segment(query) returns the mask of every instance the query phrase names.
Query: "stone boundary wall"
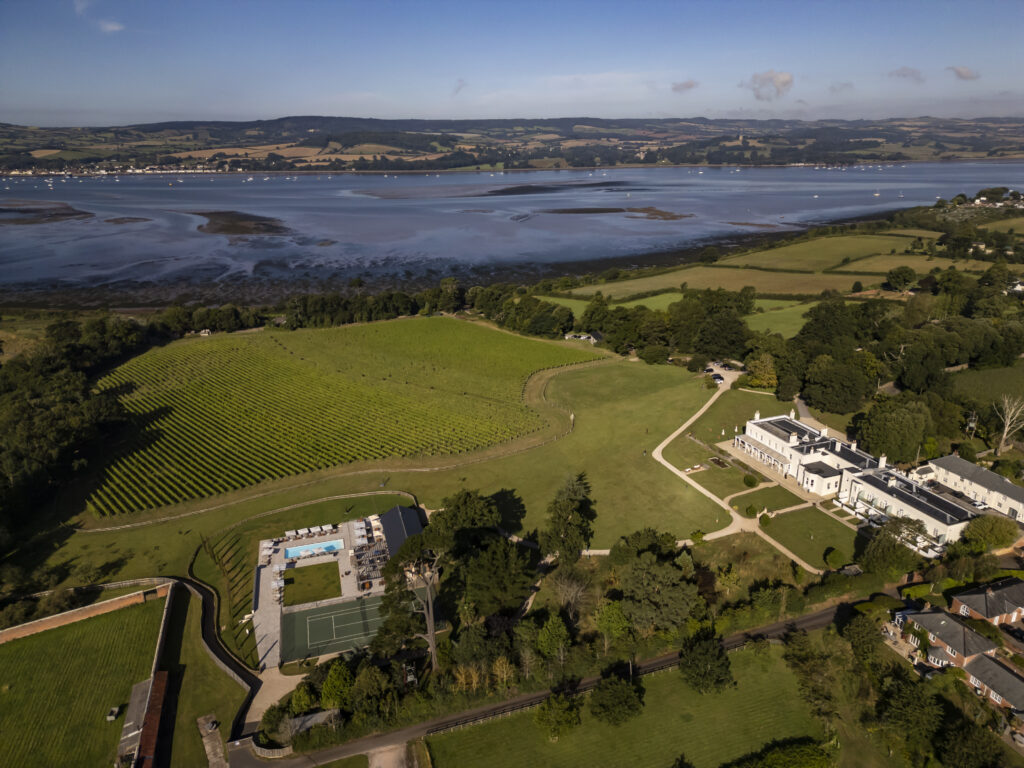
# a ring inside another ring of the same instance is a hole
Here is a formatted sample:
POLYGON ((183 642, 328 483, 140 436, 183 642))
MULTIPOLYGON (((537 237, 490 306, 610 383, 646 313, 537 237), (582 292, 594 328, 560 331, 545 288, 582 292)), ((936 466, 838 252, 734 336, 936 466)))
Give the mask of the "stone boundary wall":
MULTIPOLYGON (((88 605, 5 629, 0 631, 0 644, 36 634, 40 632, 118 610, 122 608, 146 602, 153 599, 167 598, 172 582, 166 580, 151 589, 143 590, 108 600, 88 605)), ((125 582, 112 585, 105 585, 105 589, 132 585, 134 582, 125 582)))
POLYGON ((160 630, 157 638, 151 672, 151 678, 155 675, 159 668, 169 624, 170 611, 173 599, 175 583, 171 582, 167 588, 167 596, 162 616, 160 630))
MULTIPOLYGON (((202 646, 209 658, 226 674, 242 687, 247 692, 252 693, 253 690, 249 683, 244 680, 215 654, 208 643, 205 637, 202 637, 202 646)), ((190 593, 192 597, 196 598, 200 604, 200 609, 202 612, 202 596, 193 586, 187 583, 183 583, 190 593)), ((219 606, 217 593, 213 592, 214 596, 213 607, 214 616, 219 616, 219 606)), ((231 653, 226 648, 225 652, 231 653)))
POLYGON ((263 747, 256 744, 254 739, 250 738, 249 746, 256 755, 262 758, 271 759, 289 756, 294 753, 291 745, 278 748, 273 748, 263 747))

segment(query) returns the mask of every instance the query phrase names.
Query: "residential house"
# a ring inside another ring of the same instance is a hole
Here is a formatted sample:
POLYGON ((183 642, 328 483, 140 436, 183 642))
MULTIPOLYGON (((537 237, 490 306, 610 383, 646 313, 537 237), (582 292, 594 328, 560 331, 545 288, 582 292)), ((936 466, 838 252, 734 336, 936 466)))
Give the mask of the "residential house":
POLYGON ((1017 578, 1009 578, 962 592, 952 598, 951 612, 962 616, 984 620, 996 625, 1015 622, 1024 617, 1024 581, 1017 578))
POLYGON ((964 494, 972 499, 1017 521, 1024 522, 1024 487, 1018 486, 1008 479, 985 468, 963 459, 956 455, 949 455, 928 462, 934 468, 936 480, 942 485, 964 494))
POLYGON ((1024 710, 1024 679, 995 659, 985 655, 979 655, 963 667, 968 676, 967 681, 980 695, 986 696, 997 705, 1015 710, 1024 710))

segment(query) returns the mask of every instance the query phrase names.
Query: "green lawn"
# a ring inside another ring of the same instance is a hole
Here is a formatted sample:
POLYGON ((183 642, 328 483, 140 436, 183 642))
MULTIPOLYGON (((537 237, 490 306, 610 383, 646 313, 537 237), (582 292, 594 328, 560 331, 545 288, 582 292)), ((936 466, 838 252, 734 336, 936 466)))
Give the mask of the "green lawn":
POLYGON ((1024 217, 1017 217, 991 222, 981 226, 984 228, 1002 232, 1006 232, 1012 229, 1018 234, 1024 233, 1024 217))
POLYGON ((724 259, 721 263, 729 265, 753 265, 776 269, 791 269, 817 272, 839 265, 844 258, 856 259, 874 254, 888 254, 891 249, 902 251, 911 243, 905 237, 861 234, 824 237, 724 259))
POLYGON ((0 645, 0 765, 22 768, 68 765, 96 766, 113 764, 132 685, 149 677, 165 601, 155 600, 0 645), (105 715, 113 705, 123 708, 115 722, 106 722, 105 715))
POLYGON ((755 413, 759 411, 762 418, 788 413, 794 406, 789 402, 780 402, 771 394, 758 394, 736 390, 731 390, 722 394, 718 400, 688 430, 697 438, 710 444, 732 439, 737 431, 742 432, 747 421, 754 418, 755 413))
POLYGON ((744 319, 751 330, 755 331, 780 334, 785 338, 790 338, 795 335, 807 321, 804 315, 815 306, 817 302, 791 305, 781 308, 745 316, 744 319))
POLYGON ((944 271, 952 266, 961 271, 970 271, 981 272, 990 267, 992 263, 973 259, 962 259, 954 260, 940 256, 929 256, 925 254, 906 254, 899 253, 892 255, 887 254, 875 256, 853 262, 841 268, 843 270, 866 272, 887 272, 897 266, 908 266, 912 268, 920 275, 924 275, 936 268, 944 271))
POLYGON ((811 507, 781 514, 773 518, 768 526, 763 529, 765 533, 785 546, 813 566, 821 567, 825 565, 824 556, 826 549, 833 547, 841 553, 843 564, 852 562, 855 548, 856 532, 817 509, 811 507))
POLYGON ((523 401, 523 384, 534 371, 599 358, 601 354, 575 345, 547 342, 496 331, 484 325, 447 318, 416 318, 324 329, 277 330, 187 338, 149 351, 125 363, 98 383, 100 389, 118 389, 122 402, 138 421, 138 434, 112 453, 86 505, 99 516, 157 508, 336 465, 395 456, 448 456, 507 442, 542 429, 546 420, 523 401))
POLYGON ((231 724, 245 698, 245 690, 214 663, 202 645, 201 634, 201 604, 184 589, 177 589, 171 616, 172 624, 165 643, 164 662, 175 683, 180 686, 175 712, 175 723, 169 765, 196 766, 206 765, 206 755, 196 719, 212 713, 220 724, 220 733, 225 740, 230 736, 231 724))
POLYGON ((882 233, 884 235, 900 235, 913 238, 932 239, 936 239, 944 234, 943 232, 922 229, 906 228, 890 230, 882 233))
POLYGON ((821 737, 820 725, 810 715, 798 693, 795 678, 782 661, 779 649, 774 648, 763 658, 744 650, 730 655, 738 686, 717 694, 698 695, 685 686, 675 669, 643 678, 645 708, 640 716, 616 728, 595 721, 584 706, 581 725, 552 743, 534 723, 532 710, 447 734, 430 737, 428 743, 435 768, 520 768, 525 765, 570 768, 577 766, 628 766, 632 768, 667 768, 682 754, 698 768, 711 768, 757 750, 769 741, 804 736, 821 737))
POLYGON ((1015 365, 1001 368, 973 369, 958 372, 952 375, 952 380, 955 388, 964 396, 983 402, 995 402, 1001 394, 1024 391, 1024 360, 1018 360, 1015 365))
MULTIPOLYGON (((683 295, 676 291, 669 291, 649 297, 613 304, 612 307, 620 306, 630 308, 638 306, 643 306, 653 310, 666 310, 670 304, 680 301, 683 295)), ((589 303, 590 299, 578 299, 544 296, 538 296, 545 301, 567 307, 573 311, 574 316, 578 321, 589 303)))
POLYGON ((784 487, 777 485, 747 493, 732 499, 730 503, 734 509, 742 510, 753 504, 759 511, 764 507, 771 511, 788 508, 805 502, 784 487))
POLYGON ((324 563, 315 565, 308 565, 297 568, 288 569, 285 574, 284 606, 293 606, 341 596, 341 589, 339 569, 337 563, 324 563))
POLYGON ((748 489, 743 480, 747 472, 738 466, 719 467, 711 463, 706 469, 691 473, 691 478, 696 482, 719 497, 723 498, 748 489))

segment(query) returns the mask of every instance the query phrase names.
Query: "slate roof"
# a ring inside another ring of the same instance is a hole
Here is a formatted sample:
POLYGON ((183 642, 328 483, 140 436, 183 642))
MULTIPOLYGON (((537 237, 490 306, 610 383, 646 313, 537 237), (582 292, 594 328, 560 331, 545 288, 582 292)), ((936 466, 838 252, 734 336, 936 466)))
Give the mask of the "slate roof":
POLYGON ((1024 709, 1024 679, 1003 665, 988 656, 981 655, 968 663, 964 669, 971 675, 983 683, 991 690, 998 694, 1015 709, 1024 709))
POLYGON ((967 657, 992 651, 997 647, 995 643, 971 629, 946 612, 938 610, 930 610, 906 614, 907 618, 933 635, 962 656, 967 657))
POLYGON ((1009 578, 992 584, 965 591, 954 596, 958 600, 986 618, 990 619, 1003 614, 1008 614, 1019 608, 1024 608, 1024 582, 1016 578, 1009 578))
POLYGON ((408 537, 421 533, 423 528, 419 513, 416 509, 403 506, 396 506, 380 515, 380 523, 390 554, 394 555, 408 537))
POLYGON ((965 460, 955 454, 932 460, 930 463, 968 480, 988 490, 996 492, 1014 500, 1019 503, 1024 504, 1024 488, 1015 484, 1008 479, 989 470, 965 460))
POLYGON ((890 470, 876 471, 860 475, 858 479, 875 488, 946 525, 951 525, 965 521, 975 516, 972 512, 929 490, 905 479, 890 470))
POLYGON ((842 475, 842 471, 831 466, 823 462, 815 461, 803 465, 804 470, 821 477, 828 478, 836 477, 842 475))

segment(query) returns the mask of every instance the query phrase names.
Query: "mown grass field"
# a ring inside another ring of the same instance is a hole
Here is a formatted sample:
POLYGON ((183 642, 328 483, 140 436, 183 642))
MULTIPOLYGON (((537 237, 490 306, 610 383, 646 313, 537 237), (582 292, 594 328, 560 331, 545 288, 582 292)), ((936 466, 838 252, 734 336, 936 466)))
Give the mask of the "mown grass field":
POLYGON ((826 290, 833 290, 845 293, 851 291, 853 282, 859 280, 866 289, 880 283, 882 279, 876 275, 849 273, 795 273, 748 269, 741 267, 713 267, 701 265, 645 277, 573 289, 572 294, 579 296, 591 296, 598 291, 611 298, 627 297, 641 292, 658 291, 677 291, 684 282, 690 289, 721 288, 737 291, 746 286, 755 286, 759 292, 773 294, 816 294, 826 290))
POLYGON ((982 228, 991 229, 997 231, 1006 232, 1012 229, 1018 235, 1024 233, 1024 217, 1016 217, 988 223, 982 228))
POLYGON ((176 705, 174 731, 170 746, 170 755, 167 765, 200 766, 207 764, 206 752, 196 722, 197 718, 212 713, 221 724, 220 732, 223 739, 229 736, 231 724, 245 698, 245 691, 239 684, 225 674, 212 660, 202 645, 201 634, 201 603, 184 589, 177 589, 171 615, 172 629, 165 642, 164 660, 165 666, 180 686, 176 705))
POLYGON ((754 331, 780 334, 785 338, 791 338, 800 330, 807 321, 804 315, 815 306, 817 302, 790 304, 777 309, 773 309, 745 316, 744 319, 750 329, 754 331))
POLYGON ((736 510, 745 510, 748 506, 753 505, 759 510, 766 508, 770 511, 792 507, 805 502, 784 487, 776 485, 755 490, 735 497, 730 501, 730 505, 736 510))
POLYGON ((907 237, 862 234, 825 237, 723 259, 721 264, 744 266, 759 266, 775 269, 790 269, 817 272, 839 265, 845 257, 852 260, 875 254, 888 254, 892 248, 902 252, 911 242, 907 237))
MULTIPOLYGON (((643 306, 649 309, 663 311, 667 309, 669 305, 682 300, 682 295, 674 290, 645 298, 632 300, 611 305, 613 308, 619 306, 630 308, 638 306, 643 306)), ((575 299, 558 297, 540 296, 542 300, 564 306, 572 310, 577 320, 581 317, 589 303, 590 299, 575 299)))
POLYGON ((535 723, 531 711, 427 739, 434 768, 519 768, 526 765, 566 768, 601 766, 630 766, 634 768, 667 768, 682 754, 697 768, 711 768, 757 750, 769 741, 803 736, 820 737, 820 727, 811 716, 798 693, 795 678, 782 661, 779 649, 773 648, 762 658, 749 651, 739 651, 729 655, 738 685, 718 694, 699 695, 688 689, 675 669, 643 677, 645 706, 640 716, 618 727, 610 727, 592 719, 585 705, 581 724, 552 743, 535 723))
POLYGON ((914 238, 931 239, 936 239, 944 234, 939 231, 911 228, 899 228, 880 233, 884 235, 901 235, 914 238))
POLYGON ((284 605, 289 606, 299 605, 341 596, 341 589, 339 569, 337 563, 324 563, 315 565, 308 565, 286 571, 285 576, 284 605))
POLYGON ((24 768, 69 765, 96 766, 113 764, 131 688, 149 676, 165 601, 155 600, 0 645, 0 765, 24 768), (123 707, 115 722, 106 722, 105 715, 112 706, 123 707))
POLYGON ((840 552, 843 564, 852 562, 855 550, 856 532, 817 509, 811 507, 784 513, 773 518, 768 526, 763 529, 765 533, 785 546, 810 564, 819 567, 825 566, 824 555, 827 548, 832 547, 840 552))
POLYGON ((98 383, 101 389, 116 388, 140 427, 136 436, 107 467, 87 505, 98 515, 136 512, 250 486, 263 481, 357 461, 399 456, 452 455, 511 440, 544 427, 544 419, 522 401, 523 383, 533 371, 596 358, 595 352, 493 331, 482 326, 443 318, 419 318, 331 329, 263 332, 186 339, 148 352, 125 363, 98 383))
POLYGON ((1003 394, 1024 391, 1024 360, 1018 360, 1016 364, 1008 367, 967 370, 954 373, 952 379, 954 387, 963 395, 982 402, 994 402, 1003 394))
POLYGON ((731 440, 737 432, 742 432, 747 421, 753 419, 758 411, 762 418, 789 413, 793 408, 793 404, 789 402, 781 402, 770 394, 761 394, 734 389, 724 393, 688 430, 693 436, 706 443, 713 444, 726 440, 731 440))

